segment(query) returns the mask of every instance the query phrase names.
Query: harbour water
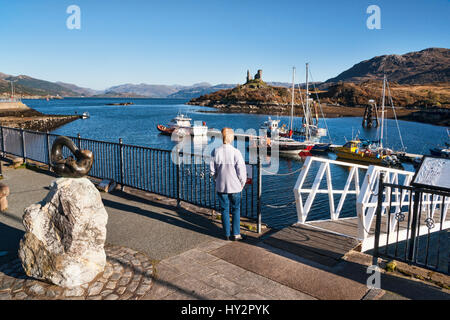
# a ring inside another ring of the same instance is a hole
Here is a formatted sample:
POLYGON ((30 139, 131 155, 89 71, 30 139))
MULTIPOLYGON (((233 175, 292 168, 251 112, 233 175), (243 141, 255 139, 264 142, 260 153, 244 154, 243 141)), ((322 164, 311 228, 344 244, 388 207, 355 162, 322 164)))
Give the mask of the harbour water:
MULTIPOLYGON (((251 128, 257 130, 262 123, 267 119, 267 115, 243 114, 226 114, 207 112, 216 110, 204 107, 186 105, 184 100, 162 99, 100 99, 67 98, 60 100, 24 100, 25 104, 41 112, 49 114, 69 114, 89 112, 91 118, 84 120, 78 120, 56 129, 53 133, 71 136, 76 136, 79 132, 82 137, 106 141, 117 142, 121 137, 126 144, 138 145, 171 150, 175 143, 169 137, 161 135, 156 128, 156 124, 165 124, 179 112, 186 114, 195 121, 205 121, 208 127, 219 129, 225 126, 245 130, 251 128), (106 104, 119 102, 134 102, 132 106, 110 106, 106 104)), ((269 175, 263 176, 262 213, 263 222, 274 228, 284 227, 297 221, 292 189, 298 176, 298 171, 304 163, 299 159, 280 159, 279 173, 283 176, 269 175), (291 172, 295 174, 284 175, 291 172)), ((443 144, 447 137, 445 128, 426 124, 403 121, 398 121, 407 153, 428 154, 428 149, 443 144)), ((343 144, 359 132, 359 137, 373 140, 377 138, 377 129, 362 129, 360 116, 352 118, 337 118, 327 119, 327 123, 333 144, 343 144)), ((386 145, 395 149, 401 149, 401 143, 396 125, 394 120, 386 120, 388 136, 384 141, 386 145)), ((327 200, 325 196, 316 202, 308 219, 324 219, 329 217, 327 200)), ((333 173, 333 182, 339 187, 344 185, 347 173, 345 168, 334 168, 333 173)), ((350 216, 355 214, 354 210, 344 210, 340 217, 350 216)), ((281 123, 288 123, 288 117, 280 116, 281 123)), ((412 165, 405 165, 405 170, 413 170, 412 165)), ((293 121, 300 125, 300 117, 293 121)), ((334 159, 334 154, 324 155, 334 159)))

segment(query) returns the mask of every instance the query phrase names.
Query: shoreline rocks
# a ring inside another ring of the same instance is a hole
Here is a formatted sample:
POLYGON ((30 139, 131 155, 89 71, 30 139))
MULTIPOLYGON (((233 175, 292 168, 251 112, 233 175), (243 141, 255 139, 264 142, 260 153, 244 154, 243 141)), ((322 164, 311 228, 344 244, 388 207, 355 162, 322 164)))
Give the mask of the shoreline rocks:
MULTIPOLYGON (((230 104, 216 103, 209 100, 199 102, 187 102, 187 104, 192 105, 204 106, 216 109, 211 111, 199 110, 199 112, 210 113, 235 113, 258 114, 262 114, 274 116, 278 115, 289 116, 291 106, 285 104, 269 103, 257 104, 250 102, 243 102, 230 104)), ((434 109, 428 110, 405 108, 396 108, 396 113, 399 120, 411 121, 442 126, 450 126, 450 109, 434 109)), ((322 108, 325 118, 353 117, 363 117, 365 108, 361 106, 355 106, 353 107, 334 104, 322 104, 322 108)), ((303 113, 301 106, 294 105, 294 116, 301 116, 303 113)), ((395 118, 390 108, 386 110, 386 118, 395 118)), ((320 118, 323 115, 319 114, 320 118)))

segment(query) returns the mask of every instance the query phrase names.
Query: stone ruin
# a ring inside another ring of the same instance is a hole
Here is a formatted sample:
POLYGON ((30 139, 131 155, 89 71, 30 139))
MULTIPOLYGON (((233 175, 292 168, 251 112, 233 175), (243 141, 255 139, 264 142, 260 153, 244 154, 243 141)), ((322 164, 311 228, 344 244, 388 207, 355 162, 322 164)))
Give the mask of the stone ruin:
POLYGON ((257 80, 262 80, 262 71, 260 68, 257 72, 257 74, 255 74, 254 79, 257 80))
MULTIPOLYGON (((254 80, 262 80, 262 69, 259 69, 255 75, 254 78, 254 80)), ((249 70, 247 70, 247 74, 246 83, 248 83, 252 81, 253 80, 249 70)))

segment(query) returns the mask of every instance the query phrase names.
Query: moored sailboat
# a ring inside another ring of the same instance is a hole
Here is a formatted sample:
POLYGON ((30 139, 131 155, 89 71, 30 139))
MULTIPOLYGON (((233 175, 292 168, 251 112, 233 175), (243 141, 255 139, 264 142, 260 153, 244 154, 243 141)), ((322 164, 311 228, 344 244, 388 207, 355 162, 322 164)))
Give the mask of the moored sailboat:
POLYGON ((293 131, 294 99, 295 101, 295 67, 293 67, 292 84, 292 90, 291 109, 289 129, 287 131, 285 127, 279 128, 279 120, 273 120, 269 117, 268 121, 266 121, 262 127, 267 129, 265 139, 258 138, 253 141, 253 145, 259 145, 266 148, 270 152, 271 148, 275 146, 278 148, 280 154, 299 155, 304 152, 309 151, 314 147, 314 143, 307 139, 303 141, 300 141, 292 139, 293 131))

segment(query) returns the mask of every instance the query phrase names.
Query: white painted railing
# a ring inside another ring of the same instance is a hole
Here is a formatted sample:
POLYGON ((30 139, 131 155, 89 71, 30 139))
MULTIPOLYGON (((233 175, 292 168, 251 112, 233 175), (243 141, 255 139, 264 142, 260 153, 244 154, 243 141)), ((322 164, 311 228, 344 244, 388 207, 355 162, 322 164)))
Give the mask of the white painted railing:
MULTIPOLYGON (((369 238, 369 230, 374 222, 378 199, 378 192, 379 176, 381 172, 385 173, 385 183, 409 186, 414 173, 407 171, 371 165, 367 166, 315 157, 309 157, 302 168, 293 191, 296 201, 298 223, 305 223, 317 194, 328 194, 330 220, 338 220, 348 195, 355 194, 357 198, 355 211, 358 218, 358 238, 362 240, 369 238), (333 186, 333 180, 331 166, 348 167, 348 173, 345 186, 340 191, 333 186), (305 188, 304 185, 313 163, 319 163, 320 165, 315 177, 311 188, 305 188), (359 170, 367 170, 361 186, 359 179, 359 170), (341 195, 337 208, 335 208, 334 197, 337 193, 341 195), (325 176, 326 182, 326 189, 320 189, 320 185, 325 176), (304 205, 302 197, 303 193, 308 195, 304 205), (350 189, 353 181, 355 189, 350 189)), ((401 213, 407 215, 409 211, 409 192, 386 188, 384 192, 384 199, 382 207, 382 216, 386 215, 387 209, 390 205, 391 219, 389 224, 390 232, 395 230, 397 223, 396 214, 401 213)), ((442 200, 441 196, 436 196, 432 199, 430 194, 423 194, 422 203, 423 208, 429 217, 433 217, 436 212, 443 212, 443 220, 445 222, 450 200, 446 198, 443 211, 440 207, 442 200)))
POLYGON ((330 214, 330 218, 333 220, 338 220, 348 194, 354 194, 358 197, 360 193, 359 172, 362 169, 366 170, 369 168, 366 166, 316 157, 308 157, 303 166, 294 188, 294 194, 296 201, 297 214, 299 223, 305 223, 313 203, 317 194, 328 194, 330 214), (337 165, 349 168, 349 171, 344 189, 340 190, 335 189, 333 185, 331 169, 331 165, 337 165), (310 189, 304 188, 305 181, 310 171, 312 164, 316 162, 321 164, 316 175, 312 186, 310 189), (326 179, 327 189, 320 189, 320 185, 323 179, 324 175, 326 175, 326 179), (335 210, 334 195, 336 194, 341 194, 339 202, 335 210), (304 205, 303 203, 302 194, 309 194, 304 205), (352 182, 354 182, 355 189, 351 191, 350 187, 352 182))
MULTIPOLYGON (((356 210, 358 218, 358 238, 363 239, 367 238, 371 227, 375 217, 378 200, 378 192, 380 173, 384 171, 385 175, 384 182, 406 186, 409 186, 414 174, 413 172, 371 165, 369 166, 362 185, 360 194, 357 200, 356 206, 356 210), (400 178, 403 178, 403 182, 400 184, 400 178)), ((406 192, 400 192, 397 188, 392 194, 395 200, 390 202, 386 197, 382 204, 382 216, 386 215, 386 209, 390 204, 391 208, 395 208, 395 212, 391 216, 390 231, 393 231, 396 226, 397 220, 394 215, 401 212, 403 206, 409 208, 409 199, 405 199, 410 195, 406 192)), ((390 188, 387 188, 384 194, 391 194, 390 188)))

